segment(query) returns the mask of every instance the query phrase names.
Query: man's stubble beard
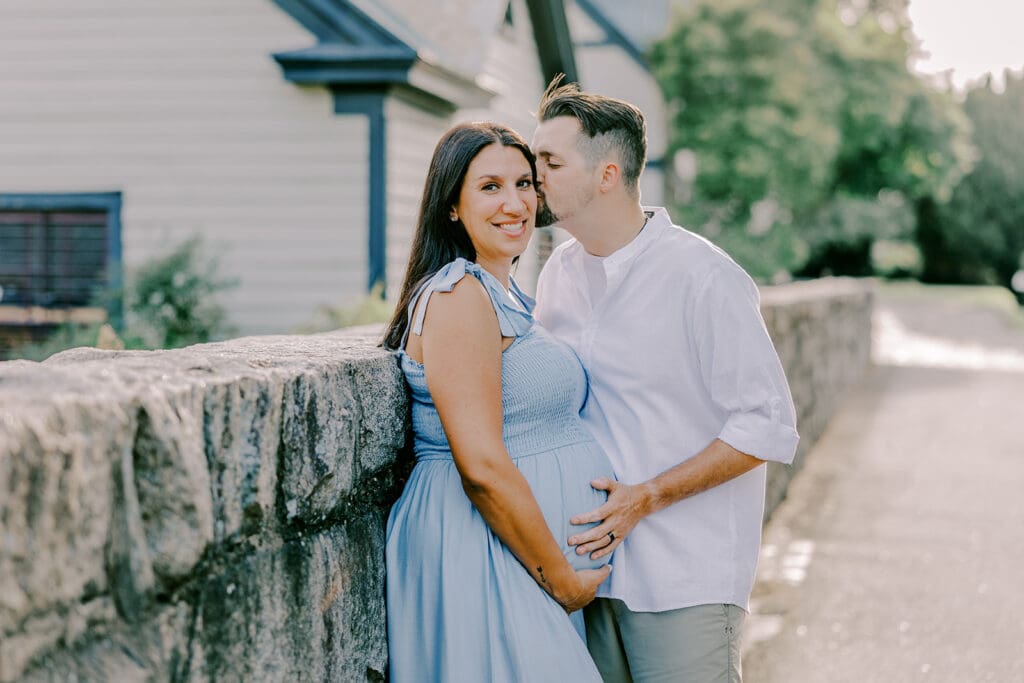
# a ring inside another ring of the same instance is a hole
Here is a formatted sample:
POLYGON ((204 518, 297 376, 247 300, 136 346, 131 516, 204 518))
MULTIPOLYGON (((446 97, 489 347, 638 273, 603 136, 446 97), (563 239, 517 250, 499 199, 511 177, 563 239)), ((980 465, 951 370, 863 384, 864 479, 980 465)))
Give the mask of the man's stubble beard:
POLYGON ((596 189, 580 187, 576 189, 573 197, 569 204, 570 208, 568 214, 558 215, 550 208, 543 191, 538 190, 538 205, 535 227, 542 228, 560 223, 567 219, 575 218, 581 210, 589 206, 596 194, 596 189))
POLYGON ((537 228, 547 227, 558 223, 559 219, 556 215, 550 208, 544 196, 543 192, 538 192, 538 204, 536 214, 536 220, 535 224, 537 228))

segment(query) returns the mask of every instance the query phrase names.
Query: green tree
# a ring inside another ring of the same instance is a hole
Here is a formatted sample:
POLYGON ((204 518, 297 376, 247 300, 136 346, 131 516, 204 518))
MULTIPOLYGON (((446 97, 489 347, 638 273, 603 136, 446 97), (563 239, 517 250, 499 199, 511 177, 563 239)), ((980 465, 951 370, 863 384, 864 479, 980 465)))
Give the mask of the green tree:
POLYGON ((689 149, 695 156, 697 170, 690 201, 679 207, 682 220, 721 243, 758 276, 794 266, 803 257, 798 238, 790 229, 792 217, 817 207, 830 180, 832 163, 841 140, 835 123, 838 92, 829 81, 808 34, 808 21, 800 11, 785 13, 767 9, 757 0, 699 1, 677 20, 670 34, 654 46, 650 60, 673 111, 670 154, 689 149), (763 200, 780 209, 781 215, 765 230, 746 231, 753 206, 763 200), (768 254, 761 262, 742 258, 744 252, 768 254))
POLYGON ((914 53, 915 43, 902 0, 887 0, 868 3, 825 3, 831 10, 821 14, 818 48, 842 94, 838 118, 841 136, 829 198, 819 212, 811 218, 804 232, 811 254, 798 273, 815 277, 825 272, 867 276, 878 270, 871 257, 875 241, 908 242, 914 237, 915 204, 926 199, 944 202, 973 161, 969 122, 949 92, 938 90, 907 70, 907 63, 914 53))
POLYGON ((950 93, 937 90, 907 70, 907 63, 914 51, 914 40, 906 19, 889 2, 874 11, 867 9, 849 25, 841 20, 842 4, 834 11, 823 13, 819 49, 842 93, 839 120, 841 143, 834 165, 833 190, 849 194, 872 196, 883 190, 896 190, 913 201, 925 196, 934 196, 944 201, 969 167, 972 156, 969 123, 950 93))
POLYGON ((651 60, 673 112, 670 153, 688 149, 696 160, 696 176, 678 210, 681 219, 723 245, 756 276, 764 277, 782 269, 862 273, 870 267, 869 254, 875 238, 900 239, 913 235, 905 202, 927 196, 946 197, 970 161, 969 128, 953 100, 907 71, 907 60, 914 47, 902 0, 855 3, 832 0, 782 0, 769 4, 753 0, 699 0, 679 16, 670 34, 653 48, 651 60))
POLYGON ((1024 113, 1024 76, 1007 72, 1004 92, 994 92, 989 79, 969 90, 963 107, 973 124, 974 138, 980 157, 975 167, 954 190, 950 201, 944 204, 926 199, 919 204, 918 239, 924 259, 923 280, 934 282, 999 284, 1008 286, 1015 271, 1022 267, 1021 259, 1024 254, 1024 113))
POLYGON ((671 35, 655 46, 652 57, 657 75, 674 107, 672 148, 695 150, 698 160, 697 191, 703 200, 734 204, 747 211, 754 202, 771 196, 792 209, 816 205, 820 190, 829 179, 832 160, 840 140, 834 122, 837 94, 821 70, 822 65, 806 36, 806 21, 765 9, 758 0, 727 0, 723 2, 701 2, 693 7, 694 15, 682 18, 671 35))

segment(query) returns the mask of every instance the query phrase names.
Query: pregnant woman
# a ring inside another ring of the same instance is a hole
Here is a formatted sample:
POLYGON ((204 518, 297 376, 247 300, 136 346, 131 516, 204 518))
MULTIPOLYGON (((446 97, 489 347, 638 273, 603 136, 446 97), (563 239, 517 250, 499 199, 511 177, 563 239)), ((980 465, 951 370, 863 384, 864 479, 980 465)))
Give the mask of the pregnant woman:
POLYGON ((416 465, 388 521, 386 552, 390 679, 396 683, 436 681, 601 681, 583 642, 581 608, 592 600, 611 568, 567 546, 570 516, 599 507, 606 495, 588 485, 594 478, 614 476, 607 458, 583 427, 579 415, 587 391, 584 371, 573 351, 544 332, 532 319, 533 300, 521 292, 509 273, 532 235, 537 205, 535 159, 519 134, 494 123, 456 125, 437 144, 428 174, 410 261, 398 309, 386 332, 385 346, 395 350, 411 392, 416 465))

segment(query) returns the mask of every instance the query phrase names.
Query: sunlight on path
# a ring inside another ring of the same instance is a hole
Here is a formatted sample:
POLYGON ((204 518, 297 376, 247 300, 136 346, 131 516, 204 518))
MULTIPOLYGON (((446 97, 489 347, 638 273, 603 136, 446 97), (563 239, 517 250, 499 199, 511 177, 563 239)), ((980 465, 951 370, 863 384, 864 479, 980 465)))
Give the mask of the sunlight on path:
POLYGON ((873 316, 872 347, 873 361, 879 365, 887 365, 1024 372, 1024 349, 986 347, 979 344, 963 343, 937 337, 922 335, 909 330, 892 311, 879 307, 873 316))

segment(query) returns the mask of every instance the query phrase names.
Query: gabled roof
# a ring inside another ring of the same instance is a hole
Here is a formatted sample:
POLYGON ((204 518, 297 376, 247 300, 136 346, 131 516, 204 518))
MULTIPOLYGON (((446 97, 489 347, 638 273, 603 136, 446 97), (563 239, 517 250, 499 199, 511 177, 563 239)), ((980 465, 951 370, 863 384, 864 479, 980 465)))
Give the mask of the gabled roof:
POLYGON ((470 79, 424 60, 416 46, 398 37, 349 0, 273 0, 318 39, 318 43, 311 47, 273 54, 274 58, 282 67, 285 78, 295 83, 327 86, 336 91, 382 91, 394 86, 405 87, 447 109, 485 104, 494 94, 470 79))
MULTIPOLYGON (((397 87, 426 98, 444 109, 485 106, 495 94, 477 82, 487 41, 477 41, 477 64, 455 50, 472 50, 468 36, 465 44, 432 39, 396 12, 383 0, 273 0, 319 40, 315 46, 273 54, 288 80, 302 84, 327 86, 336 91, 381 91, 397 87)), ((577 80, 571 39, 562 0, 526 0, 545 79, 564 72, 570 80, 577 80)), ((482 7, 481 0, 470 0, 481 24, 487 23, 491 7, 482 7)), ((499 21, 504 11, 504 5, 498 1, 495 19, 499 21)))
POLYGON ((643 48, 623 31, 607 14, 600 6, 600 2, 596 0, 575 0, 576 4, 603 30, 610 41, 618 46, 631 58, 646 69, 650 68, 645 56, 643 48))

